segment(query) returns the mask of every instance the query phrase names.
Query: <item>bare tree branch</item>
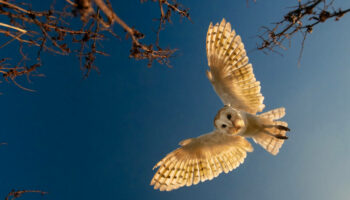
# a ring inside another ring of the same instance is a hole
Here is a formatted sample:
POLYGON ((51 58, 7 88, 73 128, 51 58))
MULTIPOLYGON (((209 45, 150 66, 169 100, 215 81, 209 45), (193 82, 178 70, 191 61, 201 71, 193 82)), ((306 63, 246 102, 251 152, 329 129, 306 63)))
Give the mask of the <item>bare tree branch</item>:
MULTIPOLYGON (((126 32, 126 39, 131 39, 130 58, 138 60, 147 60, 149 68, 154 61, 170 66, 170 59, 177 49, 163 48, 160 44, 160 33, 164 28, 166 23, 171 23, 171 17, 174 13, 191 21, 189 11, 175 0, 152 0, 159 9, 159 23, 154 43, 146 44, 141 41, 146 37, 143 33, 129 24, 117 14, 109 0, 65 0, 66 4, 62 9, 53 4, 49 9, 42 11, 33 10, 31 5, 15 0, 0 0, 0 36, 9 39, 0 45, 0 49, 16 43, 18 48, 19 55, 10 58, 0 57, 0 71, 5 81, 10 82, 25 90, 34 91, 20 85, 18 79, 21 75, 28 78, 32 76, 44 76, 37 72, 39 66, 43 65, 42 52, 48 52, 61 55, 76 55, 79 60, 84 77, 88 76, 91 70, 99 71, 98 67, 94 64, 99 55, 109 55, 102 51, 101 42, 110 36, 121 39, 120 30, 116 31, 113 26, 115 24, 120 27, 126 32), (81 20, 80 25, 68 23, 74 18, 79 16, 81 20)), ((339 21, 350 9, 333 8, 333 0, 307 0, 303 3, 299 0, 298 5, 290 10, 281 21, 275 23, 273 27, 262 26, 263 32, 258 36, 262 41, 256 48, 265 52, 278 52, 276 47, 286 49, 286 41, 290 41, 296 33, 301 33, 303 37, 299 60, 300 61, 307 36, 313 32, 314 27, 332 18, 339 21)), ((140 0, 142 4, 148 0, 140 0)))
POLYGON ((284 45, 286 41, 290 41, 293 36, 298 33, 301 33, 303 36, 302 44, 299 58, 298 63, 300 63, 301 58, 304 47, 305 42, 307 35, 311 34, 315 26, 328 20, 333 18, 337 21, 341 19, 344 15, 350 12, 350 7, 349 9, 333 8, 334 0, 330 1, 324 0, 309 0, 303 3, 299 0, 297 6, 286 14, 285 14, 283 19, 275 24, 274 27, 270 28, 265 26, 262 27, 263 33, 258 36, 262 41, 257 47, 258 50, 266 50, 270 51, 275 52, 275 48, 278 47, 282 49, 287 49, 284 45))
MULTIPOLYGON (((54 54, 65 55, 75 54, 79 59, 81 68, 86 78, 92 69, 98 71, 98 67, 94 64, 98 55, 109 55, 100 50, 101 41, 110 36, 120 39, 119 34, 117 34, 112 25, 117 23, 126 33, 127 38, 131 38, 130 57, 139 60, 148 60, 148 67, 152 65, 153 61, 170 66, 170 58, 177 49, 161 48, 159 44, 159 31, 156 35, 156 39, 154 44, 144 44, 141 40, 146 36, 135 28, 129 25, 116 14, 109 0, 66 0, 67 5, 61 9, 53 4, 50 9, 42 11, 33 10, 29 4, 22 3, 18 0, 8 1, 0 0, 0 20, 0 35, 9 39, 1 45, 0 43, 0 48, 4 48, 14 42, 19 43, 18 48, 19 56, 22 57, 19 62, 15 55, 10 58, 0 57, 0 72, 8 83, 10 81, 19 87, 29 91, 35 91, 22 86, 17 82, 17 78, 24 75, 28 78, 32 75, 43 62, 41 58, 42 52, 49 52, 54 54), (72 25, 69 23, 73 18, 79 16, 81 20, 80 28, 77 24, 72 25), (32 50, 36 48, 36 52, 32 50)), ((178 13, 181 16, 190 19, 188 11, 174 0, 170 2, 167 0, 152 0, 158 2, 162 13, 160 19, 161 23, 164 24, 166 20, 170 22, 170 17, 172 12, 178 13), (164 12, 163 5, 167 7, 167 11, 164 12)))
POLYGON ((44 192, 39 190, 12 190, 5 198, 5 200, 14 200, 22 196, 23 194, 28 193, 38 193, 42 195, 48 194, 46 193, 48 192, 44 192))

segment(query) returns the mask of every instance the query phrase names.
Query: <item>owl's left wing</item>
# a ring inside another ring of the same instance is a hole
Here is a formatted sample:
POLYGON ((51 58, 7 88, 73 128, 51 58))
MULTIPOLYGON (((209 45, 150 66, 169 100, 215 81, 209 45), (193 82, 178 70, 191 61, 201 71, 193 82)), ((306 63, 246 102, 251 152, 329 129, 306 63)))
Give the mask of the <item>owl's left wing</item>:
POLYGON ((154 168, 159 167, 151 182, 155 189, 170 191, 186 185, 187 186, 195 185, 204 181, 213 179, 223 172, 227 173, 238 167, 239 165, 243 163, 247 153, 245 152, 252 152, 254 147, 244 138, 240 136, 229 136, 216 131, 196 138, 191 138, 180 142, 181 147, 168 154, 168 155, 156 164, 154 168))
POLYGON ((214 26, 211 23, 208 30, 206 44, 208 63, 210 69, 207 73, 208 78, 211 82, 216 92, 223 102, 225 104, 229 104, 233 107, 254 114, 262 111, 265 106, 263 103, 264 98, 260 91, 260 82, 256 80, 253 71, 252 65, 249 63, 244 46, 239 35, 237 35, 233 29, 231 31, 231 25, 223 19, 221 23, 214 26))

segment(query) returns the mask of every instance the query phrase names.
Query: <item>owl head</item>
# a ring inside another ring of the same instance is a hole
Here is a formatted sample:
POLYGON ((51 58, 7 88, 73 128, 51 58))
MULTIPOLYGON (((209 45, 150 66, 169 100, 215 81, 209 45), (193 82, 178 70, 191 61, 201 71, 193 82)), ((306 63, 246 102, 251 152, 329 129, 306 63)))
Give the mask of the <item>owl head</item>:
POLYGON ((214 122, 214 126, 219 130, 225 134, 232 135, 237 135, 245 129, 245 122, 240 113, 240 112, 229 105, 225 105, 222 109, 220 109, 215 117, 214 122))

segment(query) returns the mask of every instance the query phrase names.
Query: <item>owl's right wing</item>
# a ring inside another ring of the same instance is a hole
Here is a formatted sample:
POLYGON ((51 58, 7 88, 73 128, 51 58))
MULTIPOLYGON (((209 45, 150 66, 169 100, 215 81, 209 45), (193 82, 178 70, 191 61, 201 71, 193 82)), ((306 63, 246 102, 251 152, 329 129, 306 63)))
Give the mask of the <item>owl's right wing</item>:
POLYGON ((155 189, 170 191, 186 185, 187 186, 195 185, 204 181, 213 179, 223 172, 227 173, 238 167, 239 165, 243 163, 247 153, 245 152, 253 152, 253 147, 244 137, 238 136, 229 136, 216 131, 195 138, 191 138, 180 142, 181 147, 168 154, 168 155, 156 164, 154 168, 159 167, 151 182, 155 189))
POLYGON ((216 92, 223 102, 225 104, 229 104, 236 109, 243 110, 249 113, 255 114, 262 111, 265 106, 263 103, 264 98, 260 91, 260 82, 256 80, 253 71, 252 65, 249 63, 244 46, 239 35, 237 35, 233 29, 231 31, 231 25, 223 19, 221 23, 214 26, 210 24, 207 35, 206 44, 208 63, 210 69, 207 73, 208 78, 211 82, 216 92))

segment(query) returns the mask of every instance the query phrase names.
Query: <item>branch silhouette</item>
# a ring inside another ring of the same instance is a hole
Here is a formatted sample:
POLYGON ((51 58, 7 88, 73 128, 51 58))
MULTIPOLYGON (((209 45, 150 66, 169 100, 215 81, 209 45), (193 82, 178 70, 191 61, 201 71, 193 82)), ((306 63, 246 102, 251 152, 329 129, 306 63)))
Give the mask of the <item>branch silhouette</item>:
POLYGON ((22 196, 23 194, 28 193, 38 193, 42 195, 48 194, 46 193, 48 192, 44 192, 39 190, 12 190, 12 191, 8 193, 8 194, 5 198, 5 200, 14 200, 22 196))
POLYGON ((304 3, 301 3, 301 0, 298 0, 298 5, 296 6, 285 15, 281 21, 274 23, 274 27, 269 27, 265 26, 261 27, 264 32, 258 36, 261 40, 261 44, 258 44, 257 49, 265 52, 277 52, 276 48, 286 49, 285 45, 286 41, 290 41, 292 37, 299 33, 303 36, 300 53, 298 61, 299 66, 302 55, 305 43, 306 37, 314 31, 314 27, 331 19, 335 19, 335 21, 339 21, 344 15, 350 12, 350 8, 348 9, 344 9, 340 8, 336 9, 333 6, 334 0, 330 1, 326 0, 309 0, 304 3))
MULTIPOLYGON (((46 10, 41 11, 32 9, 32 5, 18 0, 0 0, 0 33, 0 37, 5 38, 4 43, 0 43, 0 48, 4 49, 10 45, 17 44, 18 54, 10 57, 0 57, 0 72, 3 76, 3 81, 10 82, 27 91, 35 91, 21 85, 17 79, 25 76, 30 84, 30 77, 37 76, 45 76, 38 71, 44 62, 42 58, 43 51, 59 55, 75 55, 79 60, 84 78, 88 76, 92 70, 99 71, 99 67, 94 64, 98 56, 105 56, 109 53, 102 51, 102 43, 107 38, 113 38, 130 41, 129 57, 136 60, 146 60, 149 68, 156 62, 170 67, 170 59, 178 49, 165 48, 160 46, 160 34, 167 23, 172 23, 171 17, 175 14, 191 21, 189 10, 174 0, 140 0, 140 3, 152 3, 159 8, 159 22, 153 43, 144 43, 145 35, 138 29, 127 23, 128 19, 122 19, 118 14, 118 9, 113 8, 110 0, 65 0, 65 6, 53 4, 46 10)), ((279 49, 286 49, 291 40, 299 32, 303 38, 298 62, 300 62, 306 39, 313 32, 315 27, 331 19, 338 21, 345 15, 350 12, 350 8, 334 8, 334 0, 307 0, 303 2, 298 0, 298 4, 287 12, 282 19, 270 26, 262 26, 262 32, 258 36, 261 40, 257 45, 257 49, 265 53, 272 52, 278 53, 279 49)))
MULTIPOLYGON (((0 44, 0 48, 4 48, 14 42, 17 42, 19 56, 0 58, 0 73, 2 73, 5 81, 10 82, 27 91, 34 91, 19 84, 16 80, 19 77, 26 76, 28 81, 30 76, 44 76, 37 71, 43 62, 41 57, 43 52, 48 52, 60 55, 76 55, 80 62, 80 66, 83 72, 84 77, 88 76, 91 70, 98 71, 98 67, 94 63, 99 54, 105 56, 109 54, 101 50, 101 44, 107 37, 122 39, 121 35, 126 33, 126 40, 131 39, 130 58, 138 60, 148 60, 147 66, 152 67, 153 61, 170 66, 170 58, 177 49, 163 48, 159 46, 159 34, 164 23, 171 22, 171 13, 176 13, 183 17, 190 19, 188 10, 184 8, 174 0, 170 1, 166 0, 153 0, 153 2, 158 2, 160 9, 160 25, 157 32, 155 42, 148 45, 141 40, 146 37, 143 33, 128 24, 118 16, 109 0, 66 0, 66 5, 61 8, 53 3, 48 10, 40 11, 31 9, 32 5, 15 0, 11 1, 4 0, 0 0, 0 19, 0 36, 7 38, 7 42, 0 44), (81 19, 79 24, 70 22, 75 18, 81 19), (114 23, 126 32, 115 30, 114 23)), ((141 3, 147 2, 142 0, 141 3)))

